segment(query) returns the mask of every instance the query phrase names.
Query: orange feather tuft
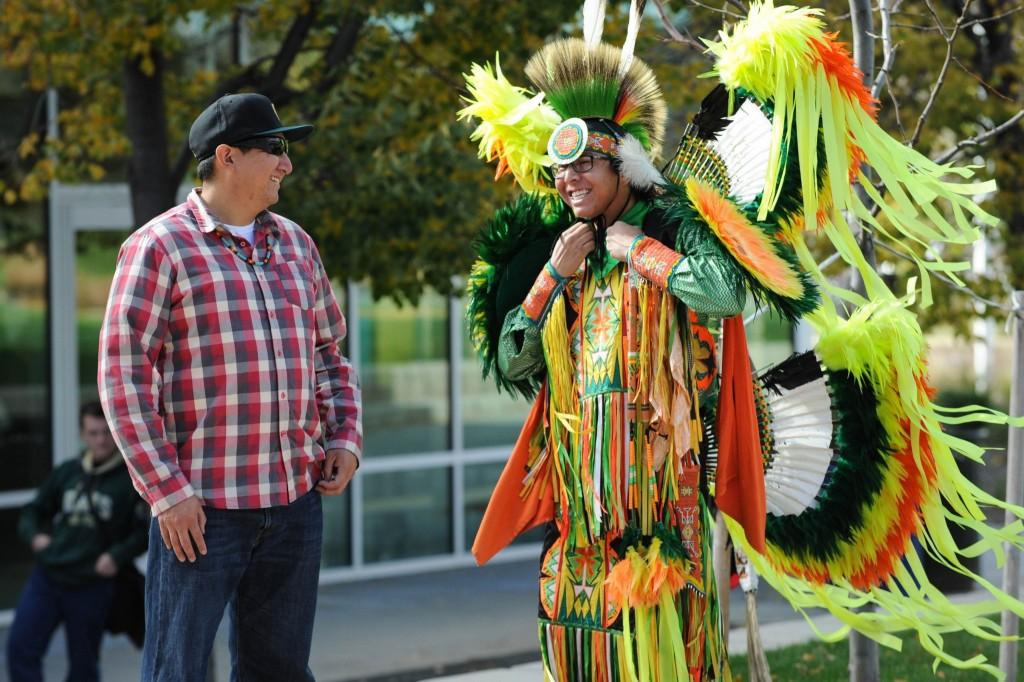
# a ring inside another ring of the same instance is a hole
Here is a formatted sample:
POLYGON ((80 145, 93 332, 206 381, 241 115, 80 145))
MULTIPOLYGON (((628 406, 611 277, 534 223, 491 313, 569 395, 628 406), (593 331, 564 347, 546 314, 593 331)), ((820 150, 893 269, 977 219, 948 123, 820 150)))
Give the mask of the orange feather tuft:
POLYGON ((823 40, 812 39, 817 55, 817 60, 827 74, 833 78, 840 89, 844 91, 848 96, 859 101, 862 108, 871 116, 873 120, 877 118, 878 101, 870 95, 870 91, 866 88, 862 71, 855 65, 845 44, 835 40, 837 33, 826 33, 823 40))
POLYGON ((691 177, 686 180, 686 191, 695 209, 730 252, 753 276, 767 288, 780 295, 790 298, 799 298, 803 292, 802 284, 791 266, 775 253, 769 238, 746 218, 734 204, 713 188, 691 177))
POLYGON ((848 180, 851 184, 855 182, 860 171, 861 166, 866 159, 866 155, 862 148, 850 141, 847 145, 848 153, 850 161, 848 172, 848 180))
POLYGON ((612 569, 605 581, 606 593, 609 600, 618 605, 625 605, 634 579, 631 561, 627 558, 622 558, 612 569))

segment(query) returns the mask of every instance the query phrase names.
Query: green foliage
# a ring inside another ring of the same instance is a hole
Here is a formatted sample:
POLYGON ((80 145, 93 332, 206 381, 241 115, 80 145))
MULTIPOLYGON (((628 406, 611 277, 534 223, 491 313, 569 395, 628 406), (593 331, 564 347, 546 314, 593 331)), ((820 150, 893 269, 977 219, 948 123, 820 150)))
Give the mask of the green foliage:
MULTIPOLYGON (((781 681, 800 680, 849 680, 849 649, 845 641, 834 644, 815 641, 806 644, 791 646, 766 652, 772 679, 781 681)), ((933 675, 932 670, 933 657, 925 651, 917 640, 905 636, 901 653, 885 647, 880 647, 880 671, 882 679, 891 682, 992 682, 993 676, 978 670, 958 670, 942 664, 933 675)), ((998 663, 998 643, 978 639, 964 632, 943 634, 945 650, 953 655, 965 659, 982 653, 993 666, 998 663)), ((746 655, 730 656, 734 682, 744 682, 750 679, 746 655)), ((1018 649, 1018 670, 1024 670, 1024 646, 1018 649)))
POLYGON ((34 115, 0 164, 0 200, 10 205, 40 200, 52 179, 75 182, 125 177, 126 159, 141 147, 166 145, 171 185, 189 181, 193 164, 184 145, 188 127, 197 113, 222 91, 258 90, 274 98, 284 121, 313 121, 318 130, 308 143, 294 147, 295 174, 287 180, 277 210, 306 226, 320 242, 327 267, 335 277, 369 278, 375 295, 415 301, 424 286, 451 291, 453 275, 467 272, 471 255, 469 242, 490 211, 507 197, 508 182, 496 187, 467 139, 468 129, 455 123, 462 85, 461 73, 474 61, 491 60, 499 48, 506 63, 520 69, 528 56, 578 12, 576 0, 558 0, 531 7, 516 3, 378 1, 372 2, 265 0, 246 10, 223 0, 178 3, 165 0, 139 0, 129 13, 116 3, 75 3, 68 0, 11 0, 0 3, 0 65, 22 75, 25 88, 41 96, 47 87, 58 89, 60 102, 60 140, 45 140, 45 117, 34 115), (126 74, 131 68, 159 82, 165 121, 141 121, 134 129, 124 100, 126 74), (250 36, 251 58, 245 65, 236 60, 233 34, 243 30, 250 36))

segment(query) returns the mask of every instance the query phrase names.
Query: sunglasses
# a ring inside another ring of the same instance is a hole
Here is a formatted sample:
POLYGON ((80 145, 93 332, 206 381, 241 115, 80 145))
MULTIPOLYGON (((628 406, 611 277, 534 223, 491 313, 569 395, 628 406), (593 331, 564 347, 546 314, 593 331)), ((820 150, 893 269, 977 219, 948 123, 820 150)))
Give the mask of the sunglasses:
POLYGON ((578 174, 583 174, 592 170, 596 158, 607 158, 602 156, 600 157, 588 154, 580 157, 571 163, 563 165, 557 164, 552 165, 550 169, 551 173, 554 178, 559 178, 565 175, 567 169, 572 168, 572 170, 578 174))
POLYGON ((231 145, 240 149, 258 149, 275 156, 280 156, 288 153, 289 147, 287 139, 280 137, 270 136, 243 139, 231 145))

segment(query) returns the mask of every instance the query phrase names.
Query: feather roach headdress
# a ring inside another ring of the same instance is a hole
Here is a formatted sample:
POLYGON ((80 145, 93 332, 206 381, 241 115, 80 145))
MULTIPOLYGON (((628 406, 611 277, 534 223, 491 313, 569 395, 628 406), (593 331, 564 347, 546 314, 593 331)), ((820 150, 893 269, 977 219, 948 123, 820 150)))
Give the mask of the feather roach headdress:
POLYGON ((604 2, 587 2, 584 8, 584 39, 572 38, 552 42, 533 55, 524 70, 538 93, 511 85, 497 68, 474 65, 466 79, 470 95, 467 106, 459 112, 460 118, 476 117, 481 121, 472 138, 480 141, 480 158, 498 161, 498 176, 509 170, 527 192, 552 191, 552 182, 546 171, 551 164, 568 164, 587 151, 612 157, 620 174, 637 190, 648 190, 663 179, 653 164, 660 155, 667 111, 663 95, 651 68, 632 55, 644 3, 632 3, 626 41, 621 49, 600 42, 604 2))

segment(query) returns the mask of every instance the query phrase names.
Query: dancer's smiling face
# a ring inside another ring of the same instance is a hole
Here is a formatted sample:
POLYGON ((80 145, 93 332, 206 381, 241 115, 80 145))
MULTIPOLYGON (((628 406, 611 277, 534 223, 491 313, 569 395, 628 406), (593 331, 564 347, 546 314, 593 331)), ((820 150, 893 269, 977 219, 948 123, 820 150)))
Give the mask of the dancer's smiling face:
POLYGON ((629 193, 628 183, 623 182, 613 167, 610 158, 602 155, 587 153, 572 163, 559 168, 555 178, 555 186, 564 202, 572 209, 577 218, 584 219, 596 218, 606 212, 613 204, 618 205, 629 193))

